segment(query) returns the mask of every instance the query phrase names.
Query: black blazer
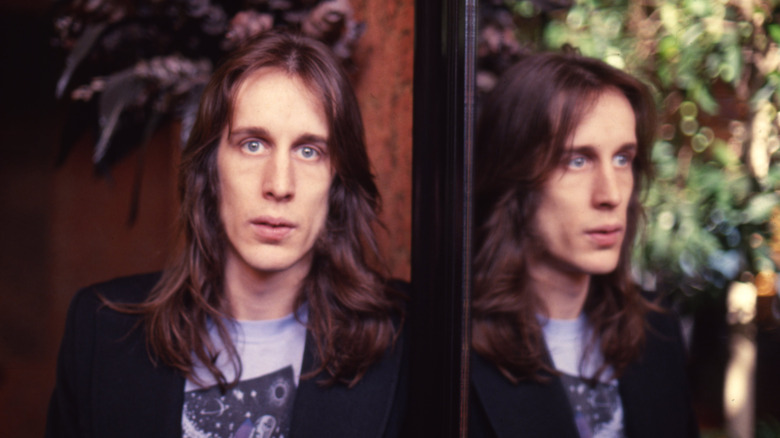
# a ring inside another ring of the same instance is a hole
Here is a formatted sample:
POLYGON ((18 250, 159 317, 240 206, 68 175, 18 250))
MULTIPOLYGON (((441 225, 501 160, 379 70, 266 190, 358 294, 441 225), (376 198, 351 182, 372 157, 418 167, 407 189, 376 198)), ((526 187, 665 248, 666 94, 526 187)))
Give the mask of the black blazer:
MULTIPOLYGON (((74 298, 69 309, 65 332, 58 359, 57 378, 49 408, 46 430, 46 437, 168 437, 182 437, 181 426, 185 378, 174 369, 151 360, 146 348, 143 329, 137 316, 119 313, 102 306, 97 294, 115 302, 141 302, 159 279, 159 273, 117 279, 81 290, 74 298)), ((358 384, 349 389, 342 385, 325 387, 317 383, 322 376, 301 380, 294 400, 291 434, 292 438, 332 436, 345 437, 398 437, 406 396, 403 339, 399 339, 394 349, 388 351, 380 362, 372 366, 358 384)), ((313 342, 309 335, 306 341, 302 369, 304 373, 314 367, 313 342)))
MULTIPOLYGON (((685 371, 685 355, 678 320, 670 314, 651 312, 648 316, 649 326, 645 348, 640 358, 629 366, 619 381, 619 390, 623 407, 624 432, 628 438, 644 437, 653 438, 698 437, 699 433, 690 398, 685 371)), ((477 355, 472 353, 471 368, 471 399, 469 429, 469 437, 492 437, 499 438, 534 437, 579 438, 567 396, 559 378, 554 376, 546 384, 524 381, 514 385, 505 378, 494 365, 477 355)))

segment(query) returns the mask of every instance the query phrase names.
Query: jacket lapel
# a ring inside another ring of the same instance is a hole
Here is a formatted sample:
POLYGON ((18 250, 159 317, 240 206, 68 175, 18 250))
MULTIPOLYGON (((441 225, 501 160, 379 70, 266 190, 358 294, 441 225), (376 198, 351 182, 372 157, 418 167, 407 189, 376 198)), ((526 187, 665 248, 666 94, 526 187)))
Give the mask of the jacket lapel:
MULTIPOLYGON (((351 389, 342 384, 323 386, 320 382, 327 376, 324 372, 313 378, 301 379, 295 398, 291 434, 292 438, 322 437, 327 436, 348 438, 353 437, 381 437, 387 427, 395 399, 401 365, 402 339, 398 339, 394 349, 387 351, 383 359, 372 366, 362 379, 351 389)), ((306 372, 315 368, 314 341, 309 334, 307 338, 302 369, 306 372)))
POLYGON ((170 437, 182 435, 181 427, 184 384, 184 378, 170 367, 153 364, 148 355, 142 329, 134 327, 138 320, 136 316, 118 313, 102 308, 96 321, 97 342, 94 357, 94 382, 100 382, 92 388, 95 410, 93 419, 96 436, 127 437, 170 437))
POLYGON ((666 314, 654 312, 648 315, 649 325, 645 347, 641 356, 627 368, 619 381, 619 387, 624 413, 624 421, 625 435, 633 438, 676 437, 698 436, 696 424, 688 394, 684 358, 685 354, 677 320, 666 314))
POLYGON ((578 437, 569 402, 560 380, 554 376, 550 376, 550 381, 543 383, 524 381, 514 385, 503 376, 497 368, 479 356, 474 354, 471 361, 472 388, 475 392, 474 400, 478 400, 484 409, 489 424, 498 438, 531 437, 578 437))

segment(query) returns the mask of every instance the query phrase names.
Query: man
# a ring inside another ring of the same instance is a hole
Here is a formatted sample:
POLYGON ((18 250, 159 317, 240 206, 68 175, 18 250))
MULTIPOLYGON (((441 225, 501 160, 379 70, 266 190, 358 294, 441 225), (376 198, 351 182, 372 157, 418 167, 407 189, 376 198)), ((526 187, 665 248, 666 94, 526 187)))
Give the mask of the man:
POLYGON ((480 233, 476 257, 473 320, 472 400, 470 430, 472 436, 522 437, 685 437, 698 435, 686 387, 683 350, 678 321, 643 299, 631 280, 630 255, 641 213, 640 194, 650 175, 650 152, 655 127, 654 108, 646 87, 630 76, 599 61, 574 55, 540 54, 527 57, 506 72, 484 104, 477 131, 477 221, 480 233))
POLYGON ((368 162, 358 104, 344 72, 326 46, 306 38, 278 32, 266 32, 236 51, 216 70, 204 92, 193 131, 183 153, 180 174, 182 249, 162 275, 133 276, 80 290, 71 305, 59 359, 57 381, 49 410, 47 436, 220 437, 397 436, 405 394, 400 327, 403 316, 400 296, 369 264, 379 259, 372 226, 380 200, 368 162))

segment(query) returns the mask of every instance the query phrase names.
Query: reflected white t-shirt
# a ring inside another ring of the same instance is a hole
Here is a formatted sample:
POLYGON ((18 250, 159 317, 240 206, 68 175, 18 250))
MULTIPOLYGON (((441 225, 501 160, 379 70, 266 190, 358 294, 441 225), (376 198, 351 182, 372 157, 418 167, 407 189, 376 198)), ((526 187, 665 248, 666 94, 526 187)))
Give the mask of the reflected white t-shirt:
POLYGON ((540 322, 547 346, 552 358, 555 369, 563 373, 560 377, 570 403, 581 438, 600 438, 623 437, 623 411, 618 389, 618 382, 613 376, 612 370, 608 368, 595 385, 589 384, 588 379, 593 376, 603 361, 597 345, 582 362, 586 344, 590 337, 590 328, 584 314, 573 320, 564 320, 540 318, 540 322))

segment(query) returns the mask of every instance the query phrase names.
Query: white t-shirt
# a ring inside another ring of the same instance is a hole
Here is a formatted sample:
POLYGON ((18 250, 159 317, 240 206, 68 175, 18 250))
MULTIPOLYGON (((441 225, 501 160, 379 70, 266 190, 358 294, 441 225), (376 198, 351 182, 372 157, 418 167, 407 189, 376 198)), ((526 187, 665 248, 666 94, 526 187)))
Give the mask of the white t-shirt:
POLYGON ((550 352, 555 369, 563 373, 560 377, 574 413, 576 425, 582 438, 623 437, 623 411, 618 389, 618 382, 613 376, 613 371, 609 368, 601 376, 595 386, 588 384, 588 378, 593 377, 603 360, 597 345, 583 361, 582 360, 586 345, 590 338, 590 328, 584 314, 573 320, 563 320, 540 318, 540 322, 547 346, 550 352))
MULTIPOLYGON (((306 335, 307 308, 303 306, 298 312, 279 319, 255 321, 227 321, 226 324, 241 360, 242 372, 239 383, 222 395, 213 377, 202 364, 195 367, 195 374, 205 382, 205 388, 188 379, 185 385, 185 399, 182 416, 183 437, 189 438, 245 436, 283 438, 288 436, 295 392, 300 378, 306 335)), ((217 358, 217 365, 230 382, 235 378, 234 369, 227 359, 227 355, 223 354, 217 358)), ((208 331, 218 351, 223 346, 213 325, 208 331)))

